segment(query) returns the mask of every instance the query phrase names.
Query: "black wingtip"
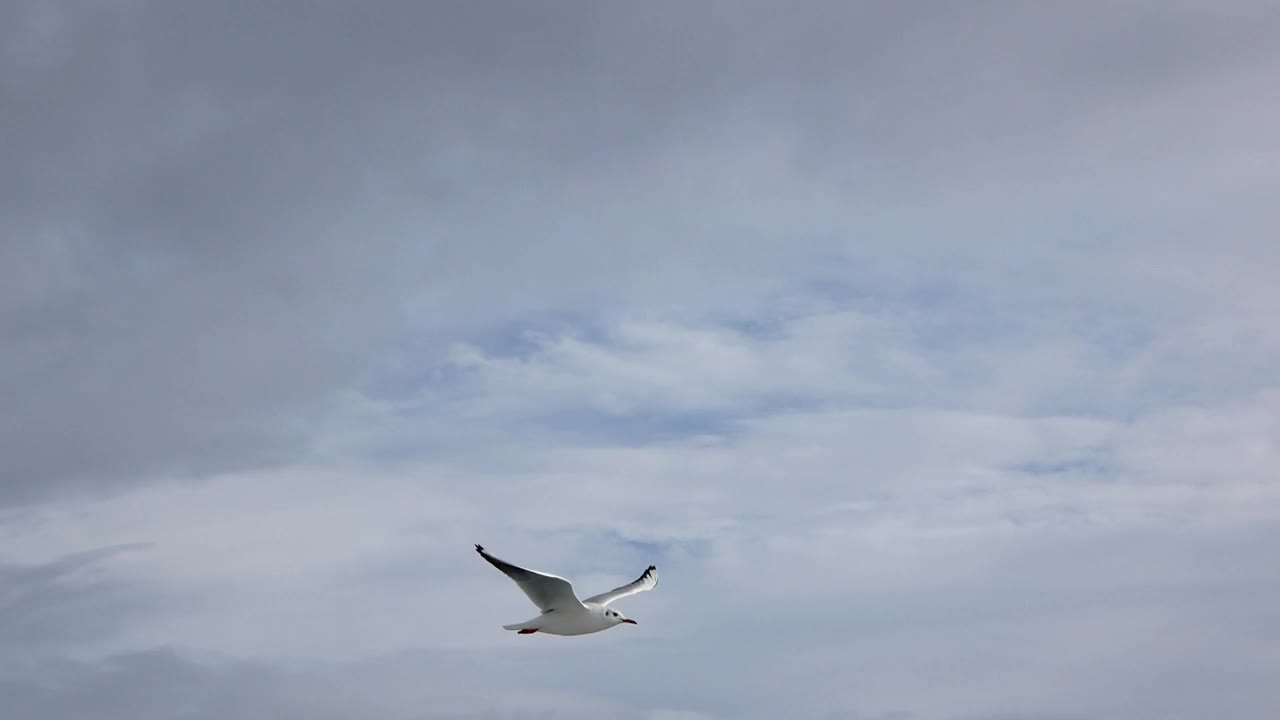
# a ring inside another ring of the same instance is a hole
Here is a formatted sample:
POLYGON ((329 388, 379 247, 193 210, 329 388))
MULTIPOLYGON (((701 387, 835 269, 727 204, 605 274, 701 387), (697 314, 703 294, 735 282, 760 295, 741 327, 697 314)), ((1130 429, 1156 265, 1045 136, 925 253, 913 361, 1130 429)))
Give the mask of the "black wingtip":
POLYGON ((475 550, 482 553, 484 552, 484 548, 479 544, 475 544, 475 550))
POLYGON ((656 566, 652 565, 651 565, 647 568, 646 572, 652 571, 656 570, 656 566))

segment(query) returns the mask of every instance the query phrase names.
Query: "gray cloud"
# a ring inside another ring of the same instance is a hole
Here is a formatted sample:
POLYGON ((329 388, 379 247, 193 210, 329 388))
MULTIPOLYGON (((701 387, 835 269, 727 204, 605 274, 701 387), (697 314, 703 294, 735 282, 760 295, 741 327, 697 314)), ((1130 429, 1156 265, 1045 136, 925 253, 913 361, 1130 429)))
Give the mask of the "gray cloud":
MULTIPOLYGON (((1216 143, 1200 107, 1177 97, 1184 87, 1255 66, 1268 53, 1277 18, 1262 5, 1215 14, 1134 3, 1098 13, 1009 6, 963 10, 815 3, 799 13, 762 5, 586 9, 572 4, 477 4, 449 9, 389 2, 368 13, 328 4, 234 10, 133 2, 87 9, 52 2, 12 3, 5 9, 4 148, 3 302, 5 423, 5 496, 30 499, 62 486, 101 487, 104 480, 279 463, 306 445, 307 423, 412 331, 428 341, 577 307, 651 307, 662 312, 757 307, 788 287, 769 271, 839 252, 847 280, 875 293, 972 291, 1012 270, 1052 271, 1037 258, 994 267, 973 253, 1022 243, 973 214, 996 215, 1015 232, 1039 232, 1005 207, 1005 186, 1033 180, 1032 205, 1053 201, 1055 184, 1104 183, 1125 162, 1130 182, 1197 162, 1196 147, 1168 154, 1169 142, 1191 130, 1216 143), (936 239, 939 224, 965 228, 964 240, 936 239), (958 273, 938 274, 927 256, 940 253, 958 273), (948 197, 968 185, 967 207, 948 210, 948 197), (937 219, 918 224, 924 193, 937 219), (868 238, 857 246, 830 236, 852 232, 868 238)), ((1126 275, 1104 297, 1115 303, 1126 275)))
POLYGON ((631 720, 705 720, 714 716, 659 709, 652 711, 608 700, 571 695, 549 689, 542 692, 502 687, 499 683, 506 667, 488 668, 469 657, 412 655, 334 666, 311 666, 286 669, 226 658, 194 658, 169 649, 113 656, 97 662, 67 662, 38 665, 0 680, 6 698, 8 715, 16 720, 70 720, 87 717, 139 720, 158 720, 177 716, 199 720, 229 717, 319 718, 336 720, 374 715, 392 720, 528 720, 535 717, 562 720, 607 716, 631 720))
POLYGON ((1274 706, 1275 655, 1255 631, 1273 624, 1276 588, 1260 550, 1276 547, 1276 386, 1274 150, 1277 12, 1271 3, 1110 2, 1063 5, 664 3, 626 6, 571 3, 279 3, 237 8, 132 1, 92 6, 37 0, 0 6, 0 503, 0 630, 3 695, 21 717, 505 717, 1071 717, 1255 716, 1274 706), (476 540, 514 548, 593 584, 661 555, 665 585, 635 609, 643 631, 570 645, 510 644, 495 626, 523 606, 465 550, 476 540), (792 625, 773 622, 799 599, 807 609, 792 625), (146 553, 110 550, 143 540, 146 553))
POLYGON ((145 545, 134 544, 108 547, 76 553, 43 563, 28 565, 0 564, 0 659, 9 660, 62 650, 69 646, 89 644, 110 636, 122 623, 156 610, 158 604, 105 572, 100 564, 119 554, 145 549, 145 545))

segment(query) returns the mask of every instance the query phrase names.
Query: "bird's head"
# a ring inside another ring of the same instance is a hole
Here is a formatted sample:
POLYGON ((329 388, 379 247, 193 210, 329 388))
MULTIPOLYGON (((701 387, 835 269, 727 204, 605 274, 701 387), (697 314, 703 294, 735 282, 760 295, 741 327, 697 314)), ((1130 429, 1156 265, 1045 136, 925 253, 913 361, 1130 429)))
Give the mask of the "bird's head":
POLYGON ((633 624, 637 624, 635 621, 627 617, 617 610, 605 608, 604 613, 605 618, 615 625, 623 623, 633 624))

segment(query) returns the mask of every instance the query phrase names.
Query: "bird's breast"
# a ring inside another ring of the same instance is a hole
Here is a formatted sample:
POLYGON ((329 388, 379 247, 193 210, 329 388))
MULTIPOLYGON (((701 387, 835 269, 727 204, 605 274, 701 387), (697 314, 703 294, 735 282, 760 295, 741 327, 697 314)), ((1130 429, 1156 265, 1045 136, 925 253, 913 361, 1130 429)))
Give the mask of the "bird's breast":
POLYGON ((593 633, 606 629, 611 626, 602 613, 593 612, 588 609, 576 611, 563 611, 559 610, 543 615, 539 624, 541 631, 551 634, 562 635, 576 635, 593 633))

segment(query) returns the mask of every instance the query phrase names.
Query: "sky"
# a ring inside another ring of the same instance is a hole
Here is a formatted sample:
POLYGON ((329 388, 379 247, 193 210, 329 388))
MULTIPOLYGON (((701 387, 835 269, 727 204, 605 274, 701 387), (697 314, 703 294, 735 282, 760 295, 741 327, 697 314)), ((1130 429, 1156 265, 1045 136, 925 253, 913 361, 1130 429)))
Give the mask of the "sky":
POLYGON ((0 4, 0 677, 6 720, 467 719, 1244 720, 1280 713, 1280 321, 1279 11, 1274 3, 1117 0, 1102 2, 314 2, 204 3, 13 0, 0 4), (630 581, 652 562, 660 585, 617 605, 639 623, 580 638, 517 636, 500 629, 537 613, 515 586, 471 551, 476 542, 511 562, 568 576, 584 596, 630 581))

